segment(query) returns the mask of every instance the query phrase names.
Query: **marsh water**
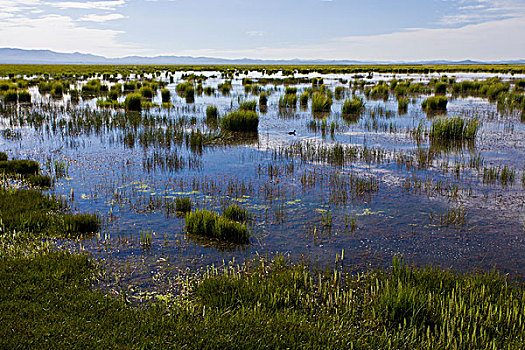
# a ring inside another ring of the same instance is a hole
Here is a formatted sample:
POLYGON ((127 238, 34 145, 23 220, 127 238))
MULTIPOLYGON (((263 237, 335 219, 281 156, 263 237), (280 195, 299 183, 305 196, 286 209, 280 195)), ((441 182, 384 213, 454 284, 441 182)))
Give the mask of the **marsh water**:
MULTIPOLYGON (((166 131, 177 130, 186 135, 195 130, 213 133, 215 128, 206 121, 206 106, 217 105, 220 116, 237 108, 242 100, 258 100, 258 96, 245 91, 241 78, 249 77, 256 81, 261 73, 251 72, 234 77, 230 94, 197 95, 190 104, 174 90, 183 77, 178 73, 167 87, 171 92, 172 108, 154 107, 134 117, 124 117, 125 112, 97 107, 96 98, 87 98, 74 105, 67 94, 59 100, 40 95, 37 88, 30 88, 34 104, 2 116, 2 134, 0 146, 10 157, 37 160, 57 180, 50 192, 67 199, 74 210, 98 213, 103 221, 102 229, 90 239, 79 241, 57 241, 56 244, 85 249, 99 259, 126 262, 142 285, 151 283, 161 268, 167 271, 249 259, 257 255, 285 254, 296 260, 304 259, 330 265, 344 250, 344 264, 356 269, 389 265, 394 255, 401 255, 411 263, 464 270, 496 269, 519 277, 525 275, 525 211, 524 207, 525 125, 518 114, 498 110, 496 103, 480 97, 448 96, 447 116, 478 117, 483 125, 473 142, 450 145, 434 144, 425 137, 416 138, 413 131, 421 125, 428 129, 437 116, 422 111, 421 103, 427 95, 412 96, 407 111, 400 114, 395 96, 377 100, 365 97, 362 90, 351 91, 347 83, 353 76, 314 74, 324 78, 324 85, 333 91, 338 86, 345 87, 343 96, 335 96, 329 113, 313 115, 310 105, 289 110, 279 109, 279 99, 284 93, 285 85, 262 85, 269 94, 267 110, 259 112, 260 121, 257 136, 193 146, 185 140, 190 136, 166 137, 166 131), (246 208, 252 217, 250 243, 241 247, 187 237, 183 217, 174 213, 174 200, 179 197, 190 197, 194 206, 219 212, 229 204, 236 203, 246 208), (353 95, 364 97, 366 109, 360 117, 349 120, 341 115, 342 102, 353 95), (342 163, 332 161, 323 151, 340 145, 352 150, 356 156, 342 163), (504 169, 512 174, 510 181, 488 180, 484 175, 490 169, 498 173, 504 169)), ((225 80, 216 72, 207 72, 203 86, 216 87, 225 80)), ((493 74, 455 74, 457 81, 489 78, 493 74)), ((440 75, 395 76, 395 78, 426 82, 440 75)), ((363 78, 366 82, 389 81, 394 75, 375 75, 363 78)), ((312 84, 296 84, 299 94, 312 84)), ((160 91, 152 102, 160 104, 160 91)), ((500 75, 503 80, 520 78, 500 75)))

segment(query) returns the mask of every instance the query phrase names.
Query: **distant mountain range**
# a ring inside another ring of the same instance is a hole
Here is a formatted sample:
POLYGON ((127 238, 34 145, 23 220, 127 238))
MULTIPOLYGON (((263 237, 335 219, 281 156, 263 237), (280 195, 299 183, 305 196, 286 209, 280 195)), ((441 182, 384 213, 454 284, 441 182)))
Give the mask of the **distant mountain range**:
POLYGON ((525 60, 499 61, 484 62, 467 60, 459 61, 436 60, 434 61, 400 62, 359 61, 353 60, 303 60, 299 59, 281 60, 275 60, 253 59, 246 58, 238 59, 228 59, 208 57, 174 56, 156 56, 152 57, 136 56, 129 56, 118 58, 109 58, 90 54, 78 53, 61 53, 48 50, 28 50, 12 48, 0 48, 0 64, 72 64, 113 65, 117 64, 150 65, 359 65, 382 64, 525 64, 525 60))

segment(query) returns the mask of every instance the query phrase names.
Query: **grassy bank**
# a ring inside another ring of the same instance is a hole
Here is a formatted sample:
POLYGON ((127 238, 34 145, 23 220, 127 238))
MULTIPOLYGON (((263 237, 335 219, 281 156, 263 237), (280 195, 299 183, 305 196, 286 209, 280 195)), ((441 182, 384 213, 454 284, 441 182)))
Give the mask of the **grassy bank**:
POLYGON ((356 276, 337 273, 318 273, 303 265, 294 265, 280 258, 270 262, 258 261, 241 267, 209 271, 198 284, 192 286, 193 291, 189 297, 176 303, 151 304, 147 309, 140 309, 91 289, 90 285, 96 269, 88 257, 64 252, 51 252, 28 258, 3 258, 0 270, 0 347, 12 349, 23 348, 177 348, 203 349, 242 348, 321 348, 325 349, 374 348, 523 348, 525 334, 523 316, 525 301, 522 287, 513 286, 496 274, 482 274, 460 275, 437 269, 412 269, 395 260, 393 269, 356 276))

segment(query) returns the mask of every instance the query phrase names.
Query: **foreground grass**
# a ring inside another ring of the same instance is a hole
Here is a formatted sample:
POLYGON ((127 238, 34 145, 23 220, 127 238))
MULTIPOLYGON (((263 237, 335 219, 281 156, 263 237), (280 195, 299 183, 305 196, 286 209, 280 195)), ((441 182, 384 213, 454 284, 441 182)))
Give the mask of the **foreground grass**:
POLYGON ((321 348, 325 349, 372 348, 477 348, 481 349, 522 348, 524 344, 524 311, 525 299, 522 287, 513 286, 496 274, 461 275, 437 269, 412 269, 396 261, 392 270, 356 276, 337 273, 317 273, 304 265, 293 265, 279 257, 270 263, 259 261, 241 267, 207 271, 185 302, 151 305, 146 309, 139 309, 89 288, 96 268, 87 256, 60 252, 50 252, 29 258, 3 259, 0 269, 0 348, 183 348, 198 349, 247 348, 321 348))
POLYGON ((81 237, 92 233, 98 230, 99 226, 99 220, 96 215, 88 214, 75 214, 68 212, 66 204, 52 197, 35 190, 17 190, 4 188, 0 188, 0 204, 1 232, 12 232, 14 231, 30 233, 36 237, 64 237, 68 238, 81 237))

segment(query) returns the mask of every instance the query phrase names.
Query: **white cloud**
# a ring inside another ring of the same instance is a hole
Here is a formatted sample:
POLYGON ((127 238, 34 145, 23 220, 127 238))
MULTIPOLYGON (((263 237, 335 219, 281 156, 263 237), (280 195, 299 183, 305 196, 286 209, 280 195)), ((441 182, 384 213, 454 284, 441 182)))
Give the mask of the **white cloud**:
POLYGON ((105 15, 98 15, 92 14, 81 17, 77 20, 81 21, 98 22, 103 22, 125 18, 126 17, 121 14, 116 13, 105 15))
POLYGON ((44 2, 45 5, 62 9, 76 9, 107 10, 112 10, 116 8, 125 4, 125 0, 110 0, 108 1, 89 1, 85 2, 81 1, 76 1, 54 2, 44 2))
POLYGON ((258 36, 260 37, 265 35, 266 33, 263 31, 247 31, 246 33, 247 35, 256 37, 258 36))
POLYGON ((71 17, 60 15, 47 15, 39 18, 29 20, 21 16, 15 17, 5 21, 0 24, 0 36, 2 39, 2 46, 7 47, 18 47, 28 49, 49 49, 62 52, 69 52, 78 51, 111 56, 116 56, 138 52, 135 47, 121 43, 117 37, 124 32, 115 30, 103 29, 96 29, 79 26, 71 17))
POLYGON ((478 23, 501 19, 519 17, 525 14, 525 3, 521 0, 460 0, 457 14, 445 16, 441 19, 441 24, 450 25, 467 24, 478 23))

